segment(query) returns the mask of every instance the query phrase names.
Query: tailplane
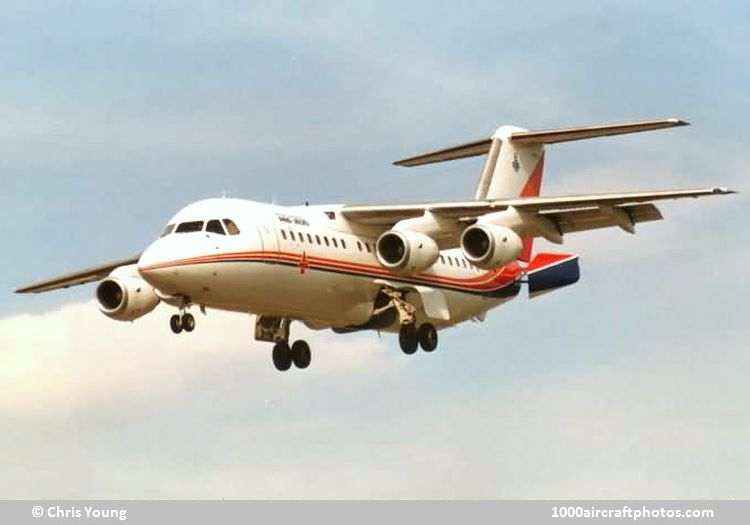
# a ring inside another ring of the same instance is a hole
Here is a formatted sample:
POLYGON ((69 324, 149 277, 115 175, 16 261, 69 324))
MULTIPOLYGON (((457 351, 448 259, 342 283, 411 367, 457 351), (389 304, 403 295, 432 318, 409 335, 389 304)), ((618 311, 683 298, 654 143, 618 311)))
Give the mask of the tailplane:
MULTIPOLYGON (((410 167, 483 155, 487 155, 475 194, 475 200, 485 200, 539 196, 541 192, 546 144, 579 140, 654 130, 687 125, 687 122, 674 118, 622 124, 602 125, 532 131, 513 126, 502 126, 489 138, 451 147, 396 161, 395 165, 410 167)), ((525 238, 519 260, 529 263, 532 250, 532 238, 525 238)))
POLYGON ((621 124, 601 125, 543 130, 528 130, 513 126, 502 126, 489 138, 443 149, 396 161, 395 165, 409 167, 460 159, 482 155, 487 155, 475 196, 476 200, 539 196, 540 192, 544 158, 544 145, 549 144, 669 128, 689 124, 679 119, 672 118, 621 124))

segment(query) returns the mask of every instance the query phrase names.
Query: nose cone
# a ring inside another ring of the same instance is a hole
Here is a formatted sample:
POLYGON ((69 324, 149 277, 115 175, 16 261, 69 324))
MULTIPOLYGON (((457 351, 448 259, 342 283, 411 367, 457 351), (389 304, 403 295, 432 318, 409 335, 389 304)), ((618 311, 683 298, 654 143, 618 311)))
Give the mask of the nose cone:
POLYGON ((148 273, 161 267, 166 263, 169 262, 169 258, 164 249, 164 244, 161 239, 151 244, 140 256, 137 267, 139 272, 143 276, 144 273, 148 273))
POLYGON ((205 234, 198 232, 171 235, 158 239, 143 252, 138 263, 138 270, 142 278, 156 288, 166 293, 185 293, 190 286, 190 267, 201 260, 207 255, 209 246, 205 242, 205 234))
POLYGON ((180 251, 172 240, 167 238, 163 238, 157 240, 148 247, 142 254, 138 262, 138 271, 143 279, 153 286, 167 292, 172 286, 173 277, 176 275, 176 268, 181 258, 180 251))

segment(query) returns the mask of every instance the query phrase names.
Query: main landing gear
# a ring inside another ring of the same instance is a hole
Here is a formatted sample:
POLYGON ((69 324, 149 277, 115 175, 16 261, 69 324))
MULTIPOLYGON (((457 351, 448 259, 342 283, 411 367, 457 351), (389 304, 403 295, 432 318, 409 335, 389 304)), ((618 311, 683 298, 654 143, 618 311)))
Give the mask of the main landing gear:
POLYGON ((438 336, 436 328, 430 323, 424 323, 417 329, 414 323, 408 323, 402 325, 399 331, 399 343, 402 351, 408 355, 414 354, 420 345, 425 352, 431 352, 437 348, 438 342, 438 336))
POLYGON ((396 309, 400 325, 399 334, 399 344, 403 352, 408 355, 414 354, 420 345, 425 352, 431 352, 437 348, 438 342, 438 338, 437 329, 430 323, 423 323, 417 329, 416 322, 416 308, 405 299, 406 291, 388 287, 384 287, 381 291, 390 298, 390 302, 381 309, 394 307, 396 309))
POLYGON ((308 343, 303 340, 297 340, 290 347, 287 341, 282 341, 275 344, 272 353, 272 359, 275 367, 280 371, 287 371, 293 363, 297 368, 304 369, 310 365, 311 359, 311 351, 308 343))
POLYGON ((300 369, 306 369, 311 364, 311 351, 307 342, 299 339, 289 346, 289 328, 291 323, 290 319, 278 317, 258 316, 256 320, 255 339, 260 341, 275 342, 272 353, 272 360, 276 369, 280 371, 288 371, 292 365, 300 369))
POLYGON ((187 332, 191 332, 194 330, 196 322, 194 317, 190 312, 186 312, 182 314, 176 314, 170 317, 170 327, 174 334, 178 334, 183 331, 187 332))

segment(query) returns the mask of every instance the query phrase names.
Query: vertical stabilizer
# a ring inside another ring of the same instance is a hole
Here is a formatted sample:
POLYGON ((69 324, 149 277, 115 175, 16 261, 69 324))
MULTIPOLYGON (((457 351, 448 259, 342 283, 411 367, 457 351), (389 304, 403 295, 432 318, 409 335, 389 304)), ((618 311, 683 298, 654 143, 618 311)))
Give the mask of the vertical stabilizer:
MULTIPOLYGON (((511 126, 502 126, 493 134, 492 141, 475 196, 476 200, 540 196, 544 164, 544 143, 531 143, 517 144, 511 139, 511 135, 527 131, 522 128, 511 126)), ((533 246, 533 238, 525 238, 519 259, 527 263, 530 259, 533 246)))
POLYGON ((494 199, 536 196, 540 194, 543 173, 544 159, 544 144, 539 142, 533 143, 515 143, 511 136, 527 130, 513 126, 502 126, 493 134, 492 143, 482 174, 475 198, 479 200, 484 199, 494 199))

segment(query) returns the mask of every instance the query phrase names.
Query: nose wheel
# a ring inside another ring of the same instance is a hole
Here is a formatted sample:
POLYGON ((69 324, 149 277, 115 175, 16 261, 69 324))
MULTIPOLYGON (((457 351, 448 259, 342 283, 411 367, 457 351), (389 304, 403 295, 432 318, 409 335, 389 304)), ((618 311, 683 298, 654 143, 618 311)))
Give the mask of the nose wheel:
POLYGON ((181 315, 177 314, 171 316, 170 321, 170 327, 173 333, 178 334, 183 331, 188 332, 192 332, 194 329, 196 324, 194 316, 190 312, 186 312, 181 315))

